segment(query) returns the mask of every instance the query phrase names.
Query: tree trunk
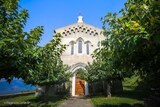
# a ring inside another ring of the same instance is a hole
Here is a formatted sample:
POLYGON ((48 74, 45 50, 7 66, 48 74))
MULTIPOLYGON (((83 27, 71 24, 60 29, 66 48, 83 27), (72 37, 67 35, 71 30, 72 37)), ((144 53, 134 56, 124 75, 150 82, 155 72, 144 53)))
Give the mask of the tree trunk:
POLYGON ((102 81, 103 91, 104 94, 105 92, 105 81, 102 81))
POLYGON ((92 83, 92 92, 94 96, 95 94, 95 83, 92 83))
POLYGON ((111 97, 111 80, 108 80, 107 83, 107 97, 111 97))
POLYGON ((45 103, 48 99, 48 97, 49 87, 51 86, 47 85, 45 86, 44 99, 45 103))

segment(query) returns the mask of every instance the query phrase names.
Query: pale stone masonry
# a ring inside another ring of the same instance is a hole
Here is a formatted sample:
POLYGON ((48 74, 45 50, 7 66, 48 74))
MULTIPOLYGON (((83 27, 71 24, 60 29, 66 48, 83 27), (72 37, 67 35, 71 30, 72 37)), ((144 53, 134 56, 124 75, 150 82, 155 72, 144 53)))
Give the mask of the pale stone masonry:
MULTIPOLYGON (((85 67, 88 63, 88 62, 92 63, 93 59, 92 59, 91 55, 95 49, 96 49, 101 46, 100 42, 106 38, 103 35, 102 30, 98 28, 91 25, 87 24, 83 22, 83 18, 82 16, 78 16, 78 20, 77 23, 67 26, 61 28, 55 29, 54 33, 59 33, 63 36, 62 40, 62 44, 66 44, 67 46, 67 47, 64 53, 62 54, 61 59, 63 60, 64 64, 66 64, 70 66, 70 71, 74 73, 74 75, 71 79, 72 83, 71 95, 74 96, 75 96, 75 81, 77 70, 81 68, 81 69, 85 69, 85 67)), ((86 81, 85 83, 85 95, 89 95, 88 90, 88 85, 86 81)))
POLYGON ((65 51, 61 57, 65 65, 66 64, 70 66, 71 66, 78 63, 82 63, 87 64, 88 62, 92 62, 92 58, 91 55, 95 49, 96 49, 100 46, 100 42, 105 39, 101 32, 102 30, 96 27, 90 25, 83 22, 82 17, 83 16, 79 16, 78 18, 78 22, 74 24, 64 27, 60 28, 55 30, 55 33, 59 33, 63 36, 62 40, 62 44, 66 44, 67 46, 66 50, 65 51), (78 53, 78 44, 79 40, 82 41, 82 53, 78 53), (72 42, 74 45, 74 51, 72 55, 71 54, 71 48, 72 42), (85 45, 89 44, 89 54, 87 54, 87 46, 85 45))

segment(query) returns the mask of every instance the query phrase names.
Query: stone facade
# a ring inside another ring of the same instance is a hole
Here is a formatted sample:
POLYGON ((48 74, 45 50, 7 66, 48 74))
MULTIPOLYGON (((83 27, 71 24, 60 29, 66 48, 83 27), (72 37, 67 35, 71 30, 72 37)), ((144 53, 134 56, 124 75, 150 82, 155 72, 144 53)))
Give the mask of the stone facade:
POLYGON ((73 66, 74 64, 81 63, 87 64, 88 62, 92 62, 92 59, 91 55, 93 52, 93 51, 99 47, 100 47, 100 41, 101 41, 105 39, 101 32, 101 29, 95 27, 87 24, 83 22, 82 17, 83 16, 79 16, 78 18, 78 22, 74 24, 64 27, 60 28, 55 30, 55 33, 59 33, 63 36, 62 40, 62 44, 66 44, 67 46, 67 47, 65 51, 61 57, 65 65, 66 64, 70 66, 73 66), (78 45, 81 40, 82 44, 82 52, 78 52, 78 45), (87 44, 89 49, 88 50, 88 54, 87 51, 87 44), (73 49, 72 51, 72 47, 73 45, 73 49), (73 53, 70 52, 73 51, 73 53))
MULTIPOLYGON (((66 50, 64 52, 61 57, 62 61, 63 59, 64 64, 66 64, 70 66, 70 71, 74 73, 74 75, 71 79, 72 83, 72 89, 71 95, 74 96, 75 96, 75 84, 76 70, 82 68, 80 69, 85 69, 85 67, 88 63, 88 62, 92 63, 93 59, 92 59, 91 55, 95 49, 96 49, 101 46, 101 44, 100 42, 105 39, 101 31, 103 31, 102 30, 98 28, 91 25, 87 24, 83 22, 83 17, 79 15, 77 23, 67 26, 57 29, 55 29, 55 33, 59 33, 63 36, 62 40, 62 44, 66 44, 67 46, 66 50)), ((88 85, 86 81, 85 84, 85 95, 88 95, 88 85)))

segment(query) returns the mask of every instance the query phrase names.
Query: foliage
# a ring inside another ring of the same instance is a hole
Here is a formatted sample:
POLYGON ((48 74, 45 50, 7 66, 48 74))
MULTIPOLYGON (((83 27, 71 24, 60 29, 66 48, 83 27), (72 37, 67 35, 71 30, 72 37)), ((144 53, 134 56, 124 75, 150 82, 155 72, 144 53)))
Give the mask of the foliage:
POLYGON ((88 75, 88 80, 91 81, 101 81, 110 80, 114 78, 119 78, 120 80, 121 76, 121 72, 118 71, 114 69, 113 68, 111 64, 112 62, 111 51, 107 48, 109 47, 102 47, 104 48, 99 48, 94 51, 93 55, 92 55, 94 59, 92 64, 89 63, 87 67, 88 75))
POLYGON ((132 86, 137 87, 139 82, 141 82, 142 81, 139 76, 134 75, 129 78, 128 77, 124 78, 123 85, 124 86, 132 86))
POLYGON ((87 80, 87 71, 83 69, 78 69, 77 72, 76 76, 79 77, 84 80, 87 80))
POLYGON ((42 34, 43 28, 44 27, 40 27, 40 26, 33 29, 28 33, 23 31, 24 27, 28 17, 28 11, 24 9, 22 10, 19 9, 18 2, 20 0, 0 0, 0 78, 4 78, 10 81, 14 78, 12 77, 18 77, 25 78, 27 73, 28 73, 29 69, 32 69, 36 61, 37 61, 36 56, 36 52, 37 44, 39 41, 42 34))
POLYGON ((126 4, 125 3, 125 8, 119 12, 123 15, 119 17, 115 14, 108 13, 103 19, 104 25, 103 30, 104 28, 104 35, 106 35, 107 39, 103 42, 103 46, 109 48, 105 51, 111 50, 111 57, 112 61, 110 64, 112 65, 113 69, 126 73, 133 74, 131 73, 136 73, 140 75, 144 80, 153 81, 155 82, 160 81, 159 77, 160 73, 160 67, 159 69, 160 59, 160 27, 160 2, 155 0, 128 0, 126 4), (107 22, 108 26, 105 26, 107 22))
POLYGON ((60 56, 64 50, 65 46, 60 44, 61 40, 61 35, 59 34, 55 35, 53 40, 50 41, 45 47, 41 47, 37 45, 40 39, 42 33, 43 27, 37 27, 33 29, 28 33, 23 31, 26 22, 28 17, 28 11, 24 9, 22 10, 18 9, 18 4, 19 0, 0 0, 0 54, 0 78, 4 78, 8 80, 9 81, 11 81, 13 77, 23 78, 26 83, 30 83, 34 85, 46 85, 58 83, 61 83, 69 79, 70 74, 67 72, 68 68, 66 65, 64 65, 60 58, 60 56))
POLYGON ((70 72, 68 70, 68 66, 63 64, 63 63, 60 58, 60 56, 64 50, 65 49, 65 45, 60 44, 61 42, 61 37, 63 37, 59 34, 57 34, 53 36, 53 40, 51 40, 47 45, 46 43, 45 47, 39 47, 38 49, 37 56, 39 60, 39 61, 35 66, 35 68, 30 70, 29 75, 26 79, 26 82, 29 83, 36 85, 41 85, 39 86, 48 85, 52 85, 62 83, 68 81, 70 76, 71 76, 70 72))
MULTIPOLYGON (((88 71, 87 73, 88 81, 92 84, 91 86, 93 90, 94 87, 93 83, 96 82, 101 82, 101 83, 103 87, 103 93, 106 93, 108 97, 111 97, 111 82, 113 78, 119 78, 119 79, 121 78, 119 73, 117 72, 113 69, 112 68, 111 63, 110 65, 111 60, 111 56, 110 51, 106 51, 107 47, 105 48, 100 48, 94 51, 93 57, 94 59, 91 65, 90 63, 89 63, 86 69, 88 71), (106 84, 107 86, 105 90, 105 83, 108 83, 106 84)), ((93 92, 93 94, 95 94, 94 91, 93 92)))

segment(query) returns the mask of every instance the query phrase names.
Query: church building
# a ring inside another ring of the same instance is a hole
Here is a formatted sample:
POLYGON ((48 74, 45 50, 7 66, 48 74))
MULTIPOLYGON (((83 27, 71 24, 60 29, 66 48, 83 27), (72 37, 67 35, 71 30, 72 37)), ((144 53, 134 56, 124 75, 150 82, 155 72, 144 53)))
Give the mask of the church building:
POLYGON ((76 74, 78 73, 79 69, 81 69, 85 70, 85 66, 86 67, 89 61, 91 64, 93 60, 91 55, 95 49, 96 49, 101 46, 100 42, 106 38, 103 36, 102 29, 100 29, 91 25, 85 23, 82 16, 78 16, 78 18, 77 23, 72 24, 61 28, 55 29, 55 33, 59 33, 63 36, 62 40, 62 44, 66 44, 66 49, 63 53, 61 57, 62 60, 64 64, 66 64, 70 67, 70 71, 74 74, 72 78, 71 79, 71 95, 74 96, 85 95, 89 95, 88 85, 87 81, 78 78, 76 74))

